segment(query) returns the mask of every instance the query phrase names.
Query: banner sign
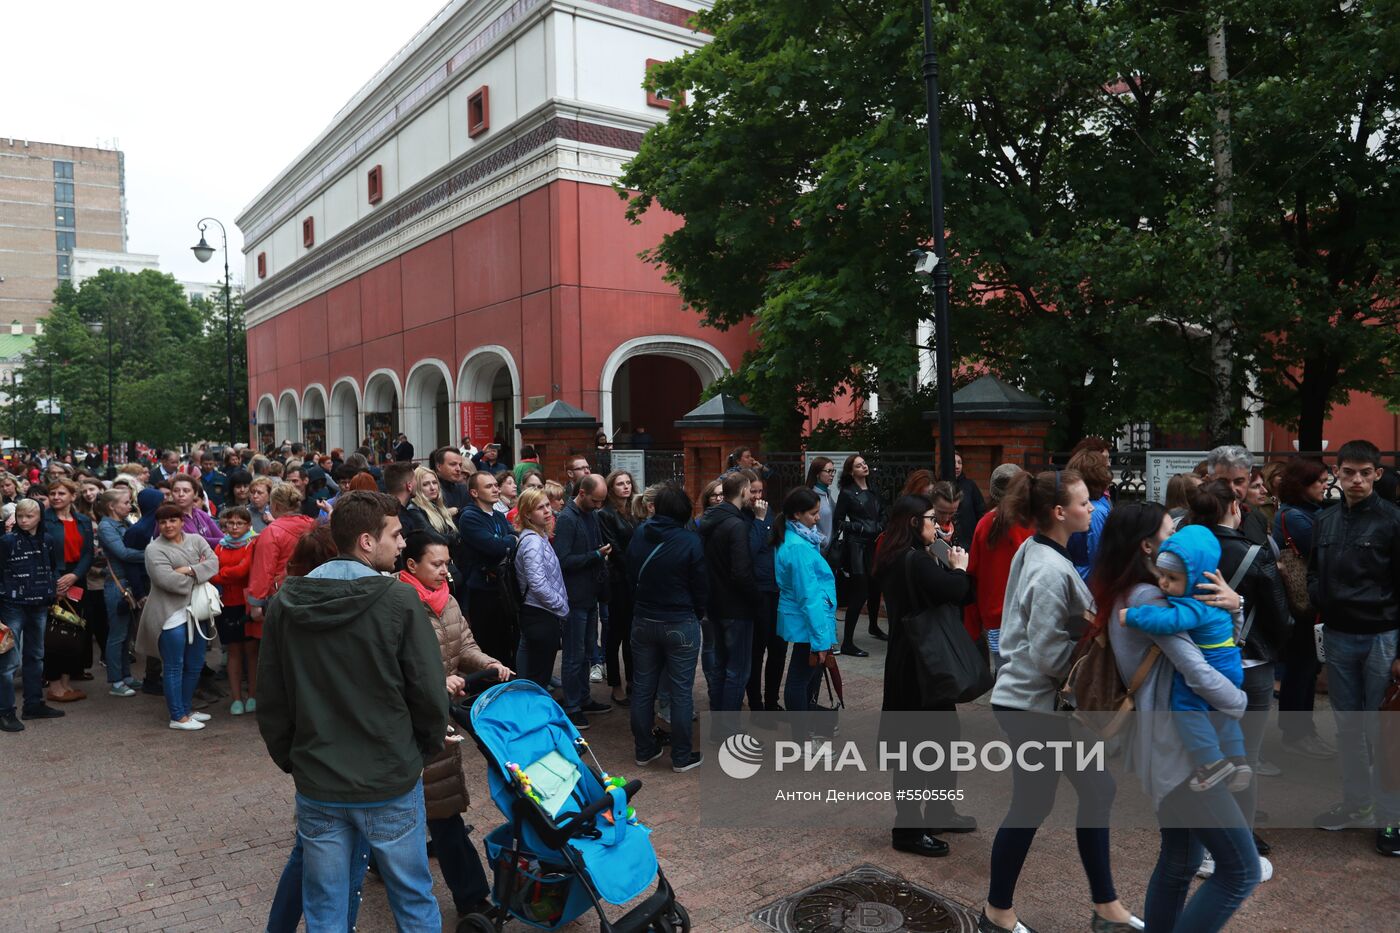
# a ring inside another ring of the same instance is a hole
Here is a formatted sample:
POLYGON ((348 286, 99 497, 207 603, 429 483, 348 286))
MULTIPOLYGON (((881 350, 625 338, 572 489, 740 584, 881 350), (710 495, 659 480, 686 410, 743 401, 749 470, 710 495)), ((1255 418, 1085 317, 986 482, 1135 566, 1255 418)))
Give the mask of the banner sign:
POLYGON ((1146 496, 1149 501, 1164 503, 1168 483, 1175 474, 1192 472, 1197 464, 1208 456, 1206 451, 1154 451, 1149 450, 1147 454, 1145 476, 1146 496))
POLYGON ((463 402, 460 406, 460 435, 469 438, 472 445, 479 450, 492 442, 494 438, 494 405, 489 402, 463 402))
POLYGON ((611 471, 624 470, 632 475, 634 492, 639 493, 646 488, 645 463, 645 451, 639 450, 621 450, 613 449, 611 453, 611 471))

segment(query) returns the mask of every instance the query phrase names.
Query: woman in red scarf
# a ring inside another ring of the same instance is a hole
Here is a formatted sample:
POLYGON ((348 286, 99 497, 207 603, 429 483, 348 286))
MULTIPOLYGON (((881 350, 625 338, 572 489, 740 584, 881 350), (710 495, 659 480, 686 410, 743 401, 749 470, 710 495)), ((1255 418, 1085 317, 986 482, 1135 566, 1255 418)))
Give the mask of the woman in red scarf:
MULTIPOLYGON (((423 782, 428 828, 438 862, 459 914, 490 911, 490 888, 479 857, 460 814, 466 810, 468 802, 467 786, 459 747, 460 735, 450 736, 443 751, 425 765, 423 782)), ((464 686, 463 675, 493 668, 501 681, 510 678, 512 670, 480 650, 448 585, 449 550, 442 538, 429 531, 417 531, 409 535, 402 555, 406 569, 400 572, 399 579, 414 588, 425 607, 440 644, 447 690, 451 696, 461 696, 464 686)))

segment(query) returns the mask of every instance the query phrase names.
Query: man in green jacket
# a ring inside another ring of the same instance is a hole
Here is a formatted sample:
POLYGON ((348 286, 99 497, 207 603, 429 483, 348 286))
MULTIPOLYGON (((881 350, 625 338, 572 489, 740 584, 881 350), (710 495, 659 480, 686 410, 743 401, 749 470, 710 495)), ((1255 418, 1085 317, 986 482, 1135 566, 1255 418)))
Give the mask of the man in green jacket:
POLYGON ((258 724, 271 758, 295 780, 298 839, 304 858, 303 907, 308 930, 347 929, 351 876, 349 869, 358 838, 363 838, 374 854, 399 930, 440 931, 441 923, 426 854, 426 827, 422 783, 424 761, 443 749, 448 725, 448 702, 436 636, 413 589, 387 575, 404 545, 396 499, 378 492, 353 491, 340 496, 329 525, 340 556, 302 577, 289 577, 268 606, 259 666, 258 724))

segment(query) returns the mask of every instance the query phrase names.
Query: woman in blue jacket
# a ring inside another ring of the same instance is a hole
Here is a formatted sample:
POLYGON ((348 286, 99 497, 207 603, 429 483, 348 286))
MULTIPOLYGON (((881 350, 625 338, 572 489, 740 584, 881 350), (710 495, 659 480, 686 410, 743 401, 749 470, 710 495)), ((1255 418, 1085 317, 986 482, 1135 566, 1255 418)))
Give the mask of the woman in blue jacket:
POLYGON ((774 566, 779 595, 778 610, 778 634, 793 646, 784 693, 784 705, 789 712, 810 710, 810 698, 830 657, 836 638, 836 599, 834 574, 822 554, 824 542, 817 528, 821 512, 819 496, 810 488, 799 487, 790 492, 784 500, 782 521, 775 523, 774 534, 775 549, 774 566))
POLYGON ((94 508, 99 520, 97 538, 107 559, 109 569, 104 584, 104 596, 109 626, 105 652, 109 692, 116 697, 132 697, 141 682, 132 676, 127 645, 132 631, 133 615, 128 596, 134 601, 139 573, 137 567, 144 567, 144 551, 126 546, 123 536, 128 527, 126 519, 132 509, 131 490, 124 486, 115 486, 100 495, 94 508))
MULTIPOLYGON (((49 507, 43 513, 43 532, 53 553, 61 556, 59 576, 56 585, 57 598, 70 600, 75 607, 81 603, 87 572, 93 561, 94 552, 92 519, 73 508, 81 490, 76 483, 65 477, 53 481, 48 487, 49 507)), ((69 702, 85 698, 85 694, 71 686, 70 677, 82 675, 90 659, 81 657, 82 653, 91 654, 86 640, 82 651, 71 657, 49 656, 45 658, 45 676, 51 683, 47 698, 60 702, 69 702)))

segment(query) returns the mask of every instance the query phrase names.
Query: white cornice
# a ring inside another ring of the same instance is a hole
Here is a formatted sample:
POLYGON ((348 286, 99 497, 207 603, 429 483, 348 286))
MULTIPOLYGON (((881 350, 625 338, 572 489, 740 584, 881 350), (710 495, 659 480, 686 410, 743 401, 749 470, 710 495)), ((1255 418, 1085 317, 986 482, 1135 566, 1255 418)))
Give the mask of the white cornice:
MULTIPOLYGON (((698 47, 708 40, 693 31, 580 0, 453 0, 341 110, 328 128, 234 218, 246 238, 245 252, 251 249, 281 222, 356 166, 354 155, 328 172, 325 163, 341 156, 346 147, 363 140, 355 155, 372 150, 415 116, 440 100, 474 71, 516 40, 519 34, 557 11, 666 36, 670 40, 698 47), (434 75, 452 56, 513 8, 520 9, 520 16, 465 66, 446 74, 440 83, 394 116, 392 123, 376 134, 372 128, 402 102, 404 97, 434 75), (283 207, 294 194, 295 200, 291 208, 283 207)), ((671 4, 695 10, 711 5, 707 0, 671 4)), ((628 121, 643 122, 636 114, 629 114, 628 121)))

